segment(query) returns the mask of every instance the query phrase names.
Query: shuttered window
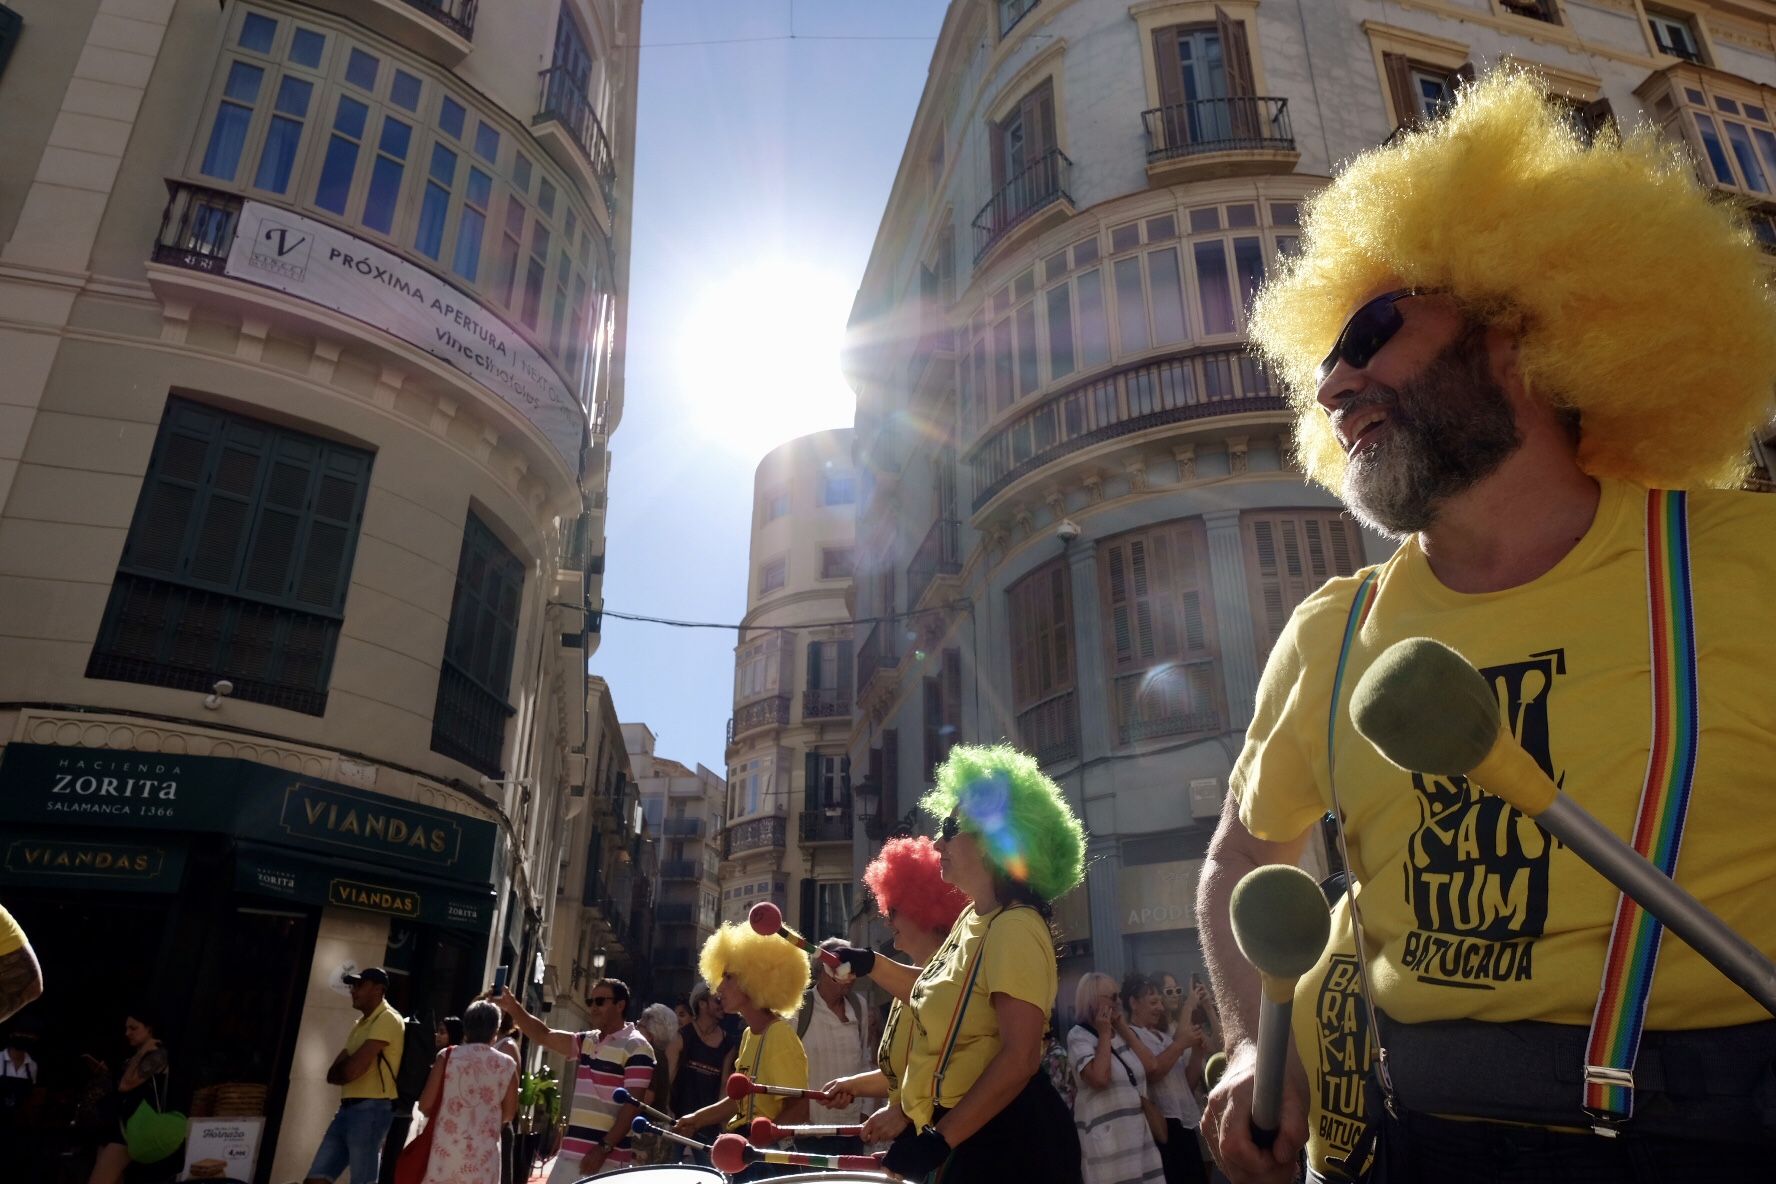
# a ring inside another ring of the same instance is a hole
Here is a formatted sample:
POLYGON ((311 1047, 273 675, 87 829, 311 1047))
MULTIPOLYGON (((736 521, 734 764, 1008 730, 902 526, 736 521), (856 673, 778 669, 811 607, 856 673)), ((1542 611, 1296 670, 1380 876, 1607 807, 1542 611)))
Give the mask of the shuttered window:
POLYGON ((371 453, 175 398, 167 405, 87 676, 207 691, 220 679, 235 683, 232 696, 322 715, 370 473, 371 453))
POLYGON ((1100 593, 1105 612, 1111 698, 1120 742, 1126 744, 1153 737, 1219 731, 1223 718, 1218 661, 1218 640, 1213 619, 1205 535, 1200 520, 1190 518, 1103 540, 1098 546, 1100 593))
POLYGON ((1011 588, 1009 599, 1014 698, 1020 744, 1043 764, 1077 757, 1078 739, 1069 572, 1066 562, 1058 559, 1026 577, 1011 588))
POLYGON ((1331 577, 1353 574, 1363 562, 1362 540, 1357 525, 1338 511, 1290 510, 1243 513, 1240 519, 1252 602, 1253 631, 1260 663, 1268 654, 1296 606, 1331 577))
POLYGON ((515 712, 506 699, 510 684, 524 580, 524 566, 474 513, 466 518, 433 725, 432 749, 494 777, 504 775, 500 764, 506 721, 515 712))

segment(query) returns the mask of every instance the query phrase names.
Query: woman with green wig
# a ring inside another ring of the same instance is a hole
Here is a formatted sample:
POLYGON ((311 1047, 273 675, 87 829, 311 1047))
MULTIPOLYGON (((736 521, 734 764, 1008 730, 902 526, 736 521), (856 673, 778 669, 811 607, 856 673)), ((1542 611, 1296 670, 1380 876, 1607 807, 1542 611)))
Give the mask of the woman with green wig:
POLYGON ((911 1122, 887 1153, 885 1168, 914 1180, 942 1168, 945 1184, 1016 1180, 1073 1184, 1081 1179, 1079 1142, 1072 1118, 1041 1066, 1042 1036, 1057 989, 1056 954, 1049 925, 1051 902, 1079 884, 1083 874, 1084 831, 1058 787, 1042 773, 1035 759, 1008 746, 957 746, 937 772, 937 784, 920 805, 940 822, 941 875, 970 901, 924 969, 897 963, 868 949, 829 944, 841 956, 841 973, 865 974, 903 1003, 912 1022, 912 1036, 900 1087, 901 1105, 911 1122))

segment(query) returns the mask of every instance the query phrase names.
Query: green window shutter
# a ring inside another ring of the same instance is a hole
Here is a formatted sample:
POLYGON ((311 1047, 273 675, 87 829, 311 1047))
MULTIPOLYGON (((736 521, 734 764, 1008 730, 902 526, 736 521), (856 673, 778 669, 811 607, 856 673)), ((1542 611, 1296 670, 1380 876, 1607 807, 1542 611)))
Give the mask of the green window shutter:
POLYGON ((211 461, 211 453, 219 440, 224 417, 176 400, 168 403, 123 555, 122 566, 128 571, 168 578, 179 577, 194 523, 194 511, 200 500, 211 461))
POLYGON ((22 18, 20 14, 4 5, 0 5, 0 73, 3 73, 6 64, 20 38, 22 29, 22 18))
POLYGON ((837 675, 834 690, 842 690, 853 686, 853 663, 852 642, 847 640, 830 643, 838 646, 837 667, 837 675))
POLYGON ((296 603, 342 614, 369 484, 370 456, 354 450, 330 447, 324 449, 317 470, 293 597, 296 603))
POLYGON ((806 668, 805 689, 811 691, 821 690, 821 675, 822 643, 815 641, 808 643, 806 653, 806 668))
POLYGON ((523 581, 523 566, 472 512, 466 520, 446 649, 446 658, 463 674, 504 702, 509 689, 523 581))
POLYGON ((803 807, 804 811, 817 811, 820 804, 820 756, 814 752, 807 752, 805 756, 804 791, 803 807))
MULTIPOLYGON (((816 896, 816 881, 811 878, 803 878, 800 883, 800 905, 798 926, 804 935, 816 934, 815 924, 817 919, 815 914, 816 896)), ((815 935, 812 940, 818 941, 823 939, 815 935)))

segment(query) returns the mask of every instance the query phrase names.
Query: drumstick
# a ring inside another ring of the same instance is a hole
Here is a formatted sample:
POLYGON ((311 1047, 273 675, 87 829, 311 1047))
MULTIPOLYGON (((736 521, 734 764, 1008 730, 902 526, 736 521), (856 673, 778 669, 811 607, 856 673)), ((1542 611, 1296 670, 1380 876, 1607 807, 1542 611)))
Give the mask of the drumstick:
POLYGON ((729 1175, 739 1174, 749 1163, 763 1163, 844 1171, 869 1171, 881 1169, 882 1155, 830 1155, 757 1149, 737 1133, 728 1133, 718 1137, 711 1149, 711 1163, 717 1170, 729 1175))
POLYGON ((836 1125, 806 1125, 778 1126, 768 1118, 762 1116, 754 1119, 747 1133, 754 1144, 771 1144, 785 1138, 804 1137, 860 1137, 863 1128, 861 1124, 836 1125))
POLYGON ((634 1104, 645 1115, 657 1122, 663 1122, 670 1126, 675 1120, 671 1115, 641 1101, 623 1087, 618 1087, 613 1091, 612 1099, 619 1107, 634 1104))
POLYGON ((737 1072, 726 1078, 725 1094, 729 1099, 739 1101, 751 1094, 762 1094, 792 1098, 804 1098, 825 1103, 831 1100, 831 1095, 818 1090, 753 1082, 742 1073, 737 1072))
POLYGON ((767 936, 775 934, 808 953, 817 955, 828 966, 836 968, 841 961, 835 953, 818 947, 794 929, 784 923, 781 910, 777 905, 769 901, 760 901, 749 910, 748 919, 750 927, 757 933, 767 936))
POLYGON ((646 1117, 637 1115, 633 1120, 631 1126, 632 1132, 638 1134, 655 1134, 677 1144, 697 1150, 710 1151, 709 1145, 676 1133, 651 1122, 646 1117))

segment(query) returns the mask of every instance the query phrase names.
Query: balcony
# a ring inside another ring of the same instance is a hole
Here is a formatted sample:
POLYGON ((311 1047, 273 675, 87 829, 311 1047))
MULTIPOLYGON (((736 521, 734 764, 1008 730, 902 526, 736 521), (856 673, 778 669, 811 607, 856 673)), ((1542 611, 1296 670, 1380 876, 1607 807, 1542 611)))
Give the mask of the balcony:
POLYGON ((540 93, 538 111, 532 122, 540 142, 563 167, 582 174, 595 183, 596 191, 602 198, 607 216, 615 207, 616 165, 608 137, 586 92, 586 82, 561 65, 540 71, 540 93))
POLYGON ((883 669, 895 669, 898 665, 898 639, 891 622, 879 622, 871 627, 857 653, 856 677, 857 681, 857 699, 862 700, 871 683, 883 669))
POLYGON ((679 817, 670 817, 663 820, 662 833, 666 838, 703 838, 705 831, 705 821, 701 818, 679 817))
POLYGON ((347 17, 443 65, 454 67, 470 53, 477 12, 478 0, 307 0, 312 7, 347 17))
POLYGON ((1293 136, 1286 98, 1256 97, 1202 99, 1144 110, 1149 176, 1169 182, 1290 171, 1299 158, 1293 136))
POLYGON ((153 262, 218 275, 223 274, 226 260, 232 245, 243 199, 239 196, 202 186, 168 181, 169 198, 152 252, 153 262))
POLYGON ((489 691, 446 661, 442 666, 434 716, 431 749, 495 778, 503 776, 501 764, 506 722, 516 711, 501 698, 489 691))
POLYGON ((946 328, 923 331, 916 343, 908 367, 908 386, 914 407, 926 413, 928 419, 937 418, 928 413, 940 406, 955 385, 954 363, 956 356, 955 334, 946 328))
POLYGON ((786 819, 776 816, 768 816, 743 822, 729 828, 724 837, 724 858, 730 859, 752 852, 783 849, 786 844, 786 819))
POLYGON ((1035 757, 1039 764, 1046 766, 1075 759, 1079 753, 1078 725, 1074 691, 1068 689, 1018 713, 1016 722, 1021 747, 1035 757))
POLYGON ((660 924, 695 924, 697 906, 693 903, 662 903, 655 908, 655 921, 660 924))
POLYGON ((1120 674, 1112 679, 1112 703, 1119 743, 1124 745, 1148 739, 1179 735, 1217 733, 1222 727, 1217 666, 1215 660, 1206 658, 1187 661, 1166 661, 1147 669, 1120 674))
POLYGON ((1196 351, 1124 368, 1078 383, 989 433, 969 456, 974 490, 972 509, 977 513, 1011 483, 1063 457, 1100 442, 1171 424, 1224 415, 1286 412, 1286 402, 1259 361, 1244 350, 1223 348, 1196 351))
POLYGON ((849 718, 852 711, 852 691, 850 687, 840 688, 825 688, 803 691, 802 710, 802 720, 849 718))
POLYGON ((661 881, 699 881, 702 877, 702 870, 699 860, 667 860, 660 863, 659 874, 661 881))
POLYGON ((940 518, 935 521, 909 563, 906 574, 907 604, 914 608, 919 607, 926 592, 939 576, 955 576, 961 571, 960 534, 960 522, 951 518, 940 518))
POLYGON ((1050 220, 1035 217, 1046 210, 1065 215, 1073 213, 1069 189, 1071 161, 1058 149, 1050 149, 1031 162, 1007 182, 982 208, 973 220, 975 235, 975 263, 979 264, 988 253, 1015 229, 1036 229, 1050 220))
POLYGON ((850 806, 804 811, 799 816, 799 829, 800 841, 804 844, 838 842, 850 842, 854 833, 855 822, 850 806))
POLYGON ((727 741, 731 746, 742 736, 768 726, 788 726, 790 719, 791 696, 778 695, 748 704, 738 709, 728 722, 727 741))

